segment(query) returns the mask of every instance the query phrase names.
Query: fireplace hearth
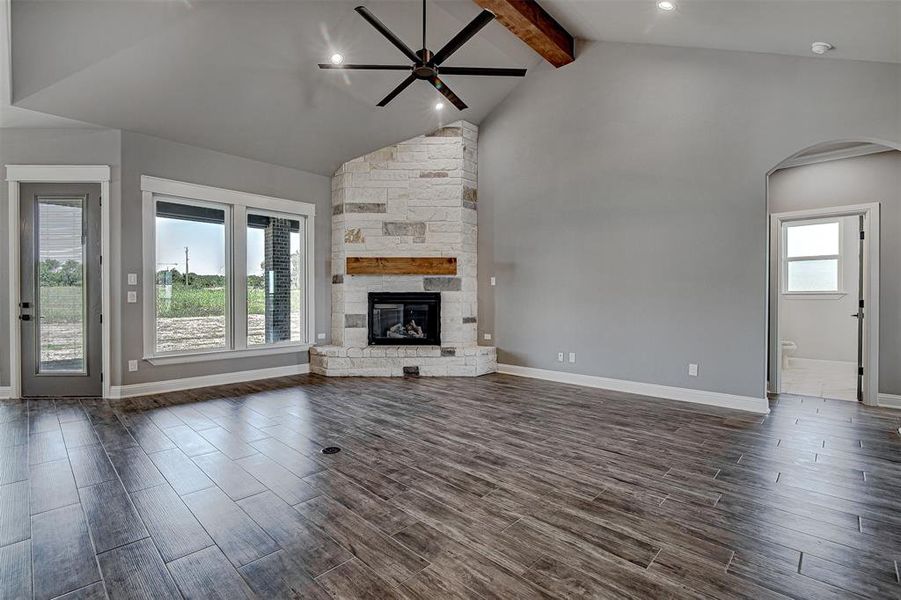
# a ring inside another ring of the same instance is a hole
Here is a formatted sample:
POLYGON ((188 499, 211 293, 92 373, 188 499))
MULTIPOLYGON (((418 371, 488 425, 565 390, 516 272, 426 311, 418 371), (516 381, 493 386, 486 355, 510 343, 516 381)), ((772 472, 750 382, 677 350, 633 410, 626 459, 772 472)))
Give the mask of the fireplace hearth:
POLYGON ((441 294, 437 292, 369 292, 368 297, 369 308, 368 321, 368 341, 370 345, 440 345, 440 316, 441 294))

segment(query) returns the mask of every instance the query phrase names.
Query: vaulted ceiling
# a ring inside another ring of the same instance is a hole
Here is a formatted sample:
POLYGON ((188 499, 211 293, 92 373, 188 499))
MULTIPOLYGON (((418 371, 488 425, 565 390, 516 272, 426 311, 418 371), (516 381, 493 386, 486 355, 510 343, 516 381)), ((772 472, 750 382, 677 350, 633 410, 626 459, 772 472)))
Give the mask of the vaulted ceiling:
MULTIPOLYGON (((439 113, 432 108, 440 95, 426 83, 418 82, 383 109, 374 105, 402 79, 397 72, 321 72, 316 65, 338 50, 351 62, 406 62, 405 58, 352 10, 361 0, 11 0, 12 108, 6 106, 0 125, 29 125, 33 119, 24 109, 55 115, 47 124, 74 124, 72 120, 131 130, 272 163, 329 175, 343 161, 460 118, 478 123, 519 83, 518 79, 446 76, 446 81, 471 107, 461 114, 449 106, 439 113)), ((812 41, 828 41, 837 47, 821 60, 844 59, 901 62, 901 0, 676 0, 677 10, 667 13, 657 10, 654 0, 539 0, 542 6, 576 36, 586 39, 739 50, 809 56, 812 41)), ((505 66, 552 69, 501 24, 491 23, 448 62, 456 66, 505 66)), ((472 0, 429 0, 429 45, 436 50, 481 10, 472 0)), ((419 48, 420 0, 372 0, 364 4, 414 48, 419 48)))
MULTIPOLYGON (((272 163, 329 175, 343 161, 399 140, 415 136, 462 117, 477 123, 515 87, 517 79, 445 76, 446 83, 472 107, 461 113, 449 106, 439 114, 433 108, 440 94, 425 82, 417 82, 384 109, 375 104, 404 78, 401 72, 323 72, 316 66, 338 50, 351 62, 407 64, 408 60, 353 11, 355 3, 343 0, 310 1, 132 0, 101 1, 61 0, 14 0, 12 4, 12 49, 13 103, 21 107, 115 128, 128 129, 272 163)), ((491 23, 447 63, 462 66, 536 66, 541 59, 500 24, 491 23)), ((430 3, 428 36, 437 50, 481 10, 468 1, 430 3)), ((365 5, 413 47, 421 46, 420 2, 376 1, 365 5)))

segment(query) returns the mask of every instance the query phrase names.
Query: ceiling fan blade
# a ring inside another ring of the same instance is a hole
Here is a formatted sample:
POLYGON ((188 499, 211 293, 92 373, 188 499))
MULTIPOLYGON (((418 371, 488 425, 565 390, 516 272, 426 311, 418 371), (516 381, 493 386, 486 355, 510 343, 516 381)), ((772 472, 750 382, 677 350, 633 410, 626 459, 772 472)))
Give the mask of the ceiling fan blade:
POLYGON ((435 65, 439 65, 448 58, 474 36, 484 27, 495 18, 494 14, 488 10, 484 10, 434 55, 431 64, 435 65))
POLYGON ((404 65, 382 65, 360 64, 341 64, 321 63, 318 65, 320 69, 334 69, 357 70, 390 70, 394 71, 401 70, 410 71, 412 67, 404 65))
POLYGON ((354 9, 358 13, 412 61, 415 63, 421 62, 419 57, 399 38, 392 32, 377 18, 363 6, 359 6, 354 9))
POLYGON ((443 67, 439 69, 442 75, 462 75, 485 76, 517 77, 521 77, 525 76, 527 70, 519 68, 493 68, 471 67, 443 67))
POLYGON ((429 79, 429 81, 445 98, 459 110, 465 110, 468 106, 451 90, 449 89, 439 77, 434 76, 429 79))
POLYGON ((416 76, 411 74, 393 90, 383 99, 379 102, 377 106, 382 107, 386 106, 392 100, 412 83, 417 79, 416 76))

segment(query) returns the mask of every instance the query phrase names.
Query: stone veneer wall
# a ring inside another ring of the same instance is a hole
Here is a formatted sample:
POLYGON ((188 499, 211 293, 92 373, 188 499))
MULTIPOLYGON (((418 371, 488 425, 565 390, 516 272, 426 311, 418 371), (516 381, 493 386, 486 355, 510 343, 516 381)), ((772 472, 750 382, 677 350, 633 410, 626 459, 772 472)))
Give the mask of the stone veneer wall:
POLYGON ((341 165, 332 180, 332 345, 315 347, 311 351, 311 370, 328 375, 400 375, 417 372, 422 375, 475 375, 496 371, 496 349, 477 345, 477 127, 462 120, 433 132, 366 155, 341 165), (409 292, 441 291, 441 346, 368 346, 367 331, 368 296, 369 291, 409 292), (457 257, 456 277, 346 275, 346 257, 457 257))

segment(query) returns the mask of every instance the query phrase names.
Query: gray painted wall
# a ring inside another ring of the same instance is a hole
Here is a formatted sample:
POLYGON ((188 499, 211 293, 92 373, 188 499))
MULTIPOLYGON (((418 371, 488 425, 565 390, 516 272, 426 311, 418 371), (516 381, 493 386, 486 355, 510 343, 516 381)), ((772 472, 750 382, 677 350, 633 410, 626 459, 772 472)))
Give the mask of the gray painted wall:
POLYGON ((499 350, 499 362, 636 381, 759 397, 764 396, 766 365, 767 237, 766 174, 783 159, 815 143, 833 139, 869 138, 901 141, 901 65, 614 43, 587 43, 580 46, 576 62, 561 69, 536 69, 481 125, 479 151, 480 334, 491 331, 499 350), (556 363, 557 351, 577 352, 577 363, 556 363), (699 377, 687 376, 687 363, 700 363, 699 377), (496 288, 487 282, 496 275, 496 288))
POLYGON ((5 180, 5 164, 101 164, 111 166, 111 183, 110 190, 113 212, 118 205, 120 190, 120 146, 121 136, 119 131, 104 129, 35 129, 31 128, 13 129, 0 129, 0 169, 3 181, 0 187, 0 230, 3 234, 0 240, 0 386, 8 386, 10 381, 9 367, 8 290, 7 230, 8 186, 5 180))
POLYGON ((873 202, 880 202, 880 253, 882 258, 880 268, 880 327, 879 392, 889 394, 901 394, 901 287, 901 269, 897 260, 901 253, 901 152, 894 151, 868 156, 810 165, 777 171, 770 178, 770 208, 772 212, 778 212, 873 202))
MULTIPOLYGON (((845 294, 839 295, 783 294, 779 296, 782 339, 796 342, 797 350, 791 354, 797 358, 851 362, 857 364, 857 320, 849 316, 857 311, 859 276, 859 218, 854 216, 840 218, 841 236, 840 254, 842 267, 839 287, 845 294)), ((776 290, 782 287, 775 278, 779 275, 777 270, 773 275, 772 284, 776 290)))
MULTIPOLYGON (((328 333, 330 326, 330 269, 327 258, 330 253, 330 178, 298 170, 272 165, 131 132, 122 132, 122 239, 119 274, 122 282, 128 272, 138 273, 140 286, 142 278, 142 194, 140 188, 140 176, 145 175, 313 203, 317 206, 315 237, 316 246, 315 303, 317 331, 328 333)), ((123 289, 118 306, 121 316, 113 322, 121 325, 121 329, 114 327, 113 338, 121 340, 121 355, 113 357, 114 367, 120 368, 113 380, 129 384, 274 367, 308 362, 308 352, 262 357, 193 363, 181 365, 154 366, 142 361, 137 372, 127 372, 127 360, 141 358, 143 353, 142 303, 127 304, 123 289)))

